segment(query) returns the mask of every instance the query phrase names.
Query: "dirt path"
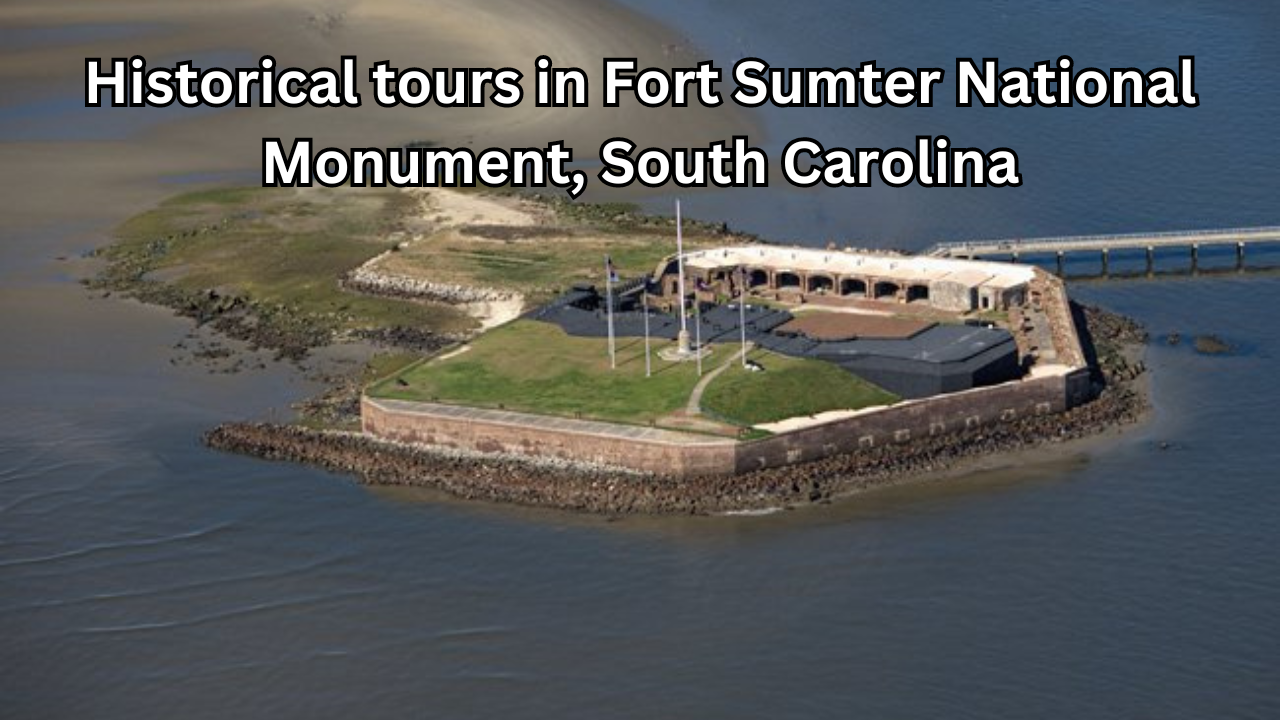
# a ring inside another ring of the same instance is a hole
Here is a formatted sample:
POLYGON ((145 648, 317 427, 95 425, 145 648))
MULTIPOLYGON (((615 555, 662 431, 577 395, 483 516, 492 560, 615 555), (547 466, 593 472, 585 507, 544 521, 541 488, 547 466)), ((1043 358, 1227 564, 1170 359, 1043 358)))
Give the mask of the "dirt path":
POLYGON ((741 360, 744 354, 748 352, 755 346, 750 342, 745 348, 735 353, 723 364, 701 378, 692 391, 687 402, 685 411, 688 416, 698 416, 702 414, 701 405, 701 400, 705 390, 713 380, 730 367, 733 363, 741 360))

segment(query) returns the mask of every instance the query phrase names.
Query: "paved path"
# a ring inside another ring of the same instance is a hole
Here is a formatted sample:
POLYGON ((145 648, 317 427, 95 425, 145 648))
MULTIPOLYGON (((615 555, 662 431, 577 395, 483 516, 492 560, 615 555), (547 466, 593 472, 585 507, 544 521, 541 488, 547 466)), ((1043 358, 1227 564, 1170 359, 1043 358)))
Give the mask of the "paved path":
POLYGON ((754 343, 749 343, 746 347, 734 354, 722 365, 704 376, 695 386, 691 393, 686 406, 686 415, 695 416, 702 414, 701 405, 701 400, 707 386, 719 375, 729 368, 732 364, 741 360, 744 354, 748 352, 754 347, 754 343))

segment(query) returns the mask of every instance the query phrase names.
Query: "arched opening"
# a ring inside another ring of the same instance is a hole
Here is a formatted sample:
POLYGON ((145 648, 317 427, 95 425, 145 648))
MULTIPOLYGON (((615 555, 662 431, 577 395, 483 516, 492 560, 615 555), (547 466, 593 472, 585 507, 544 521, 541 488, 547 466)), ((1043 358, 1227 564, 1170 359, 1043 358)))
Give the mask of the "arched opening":
POLYGON ((865 297, 867 293, 867 286, 865 281, 853 278, 848 278, 841 281, 840 288, 840 294, 843 296, 848 296, 865 297))
POLYGON ((767 271, 759 269, 751 269, 748 274, 748 284, 751 288, 767 286, 769 279, 767 271))
POLYGON ((831 277, 823 275, 811 275, 808 280, 809 292, 818 293, 828 293, 834 290, 834 281, 831 277))
POLYGON ((929 287, 926 285, 912 285, 907 288, 906 300, 909 302, 923 301, 927 302, 929 299, 929 287))
POLYGON ((888 298, 892 298, 896 296, 900 289, 899 285, 895 283, 887 281, 881 281, 874 284, 874 297, 877 299, 888 298))
POLYGON ((778 289, 801 289, 801 282, 800 278, 796 273, 788 271, 783 271, 776 274, 776 285, 778 289))

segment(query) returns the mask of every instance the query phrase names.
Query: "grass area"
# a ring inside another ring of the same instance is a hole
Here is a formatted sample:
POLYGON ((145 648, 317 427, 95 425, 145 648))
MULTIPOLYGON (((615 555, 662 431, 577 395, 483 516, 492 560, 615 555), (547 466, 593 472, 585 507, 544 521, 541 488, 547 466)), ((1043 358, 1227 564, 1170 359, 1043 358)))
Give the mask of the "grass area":
POLYGON ((379 353, 370 358, 365 367, 363 375, 363 385, 376 383, 400 373, 423 358, 417 353, 395 351, 379 353))
POLYGON ((692 363, 671 365, 654 358, 654 375, 645 378, 643 343, 635 338, 618 340, 618 369, 610 370, 606 339, 569 337, 555 325, 521 320, 496 329, 475 340, 467 352, 417 365, 399 376, 371 386, 368 391, 371 396, 408 400, 437 401, 547 414, 643 424, 682 409, 697 380, 696 369, 692 363))
MULTIPOLYGON (((626 279, 652 272, 659 262, 674 253, 676 230, 673 218, 643 215, 636 206, 618 203, 574 203, 552 198, 524 196, 501 192, 460 194, 444 190, 426 196, 423 215, 429 219, 433 214, 450 219, 443 227, 424 227, 422 236, 379 261, 376 269, 391 274, 437 282, 508 289, 520 292, 533 303, 544 301, 580 282, 603 283, 605 255, 610 256, 619 274, 626 279)), ((692 250, 752 239, 727 234, 726 226, 686 220, 684 227, 686 245, 692 250)))
POLYGON ((468 316, 449 306, 369 297, 346 292, 338 287, 339 277, 391 246, 386 237, 407 208, 404 194, 380 189, 317 189, 231 188, 187 193, 168 200, 155 209, 130 219, 117 229, 117 242, 101 253, 110 263, 103 285, 117 289, 143 291, 146 283, 167 285, 171 299, 216 290, 220 295, 239 298, 260 308, 284 308, 296 319, 332 330, 398 326, 439 331, 465 330, 473 324, 468 316))
POLYGON ((709 385, 701 400, 705 411, 742 424, 760 424, 832 410, 855 409, 897 402, 900 398, 825 361, 789 357, 758 350, 749 356, 764 368, 765 372, 755 372, 743 369, 740 364, 734 364, 709 385))
MULTIPOLYGON (((380 263, 380 269, 397 274, 437 281, 518 290, 535 303, 547 300, 577 283, 603 284, 605 255, 609 255, 622 278, 635 277, 651 272, 661 260, 674 253, 674 229, 667 235, 647 230, 633 234, 597 231, 574 227, 534 235, 505 239, 477 237, 463 230, 443 231, 390 256, 380 263)), ((727 238, 707 235, 686 234, 686 244, 691 249, 725 244, 727 238)))
MULTIPOLYGON (((674 227, 669 218, 644 216, 632 205, 569 203, 556 199, 527 200, 502 192, 448 191, 435 200, 462 220, 462 225, 433 230, 429 208, 424 216, 421 197, 391 189, 234 187, 183 193, 119 226, 114 243, 100 253, 110 264, 93 285, 170 307, 201 322, 216 322, 223 331, 295 358, 344 331, 383 331, 394 328, 433 333, 459 333, 474 329, 475 321, 456 306, 346 292, 338 284, 343 275, 388 250, 397 249, 379 264, 384 270, 439 282, 521 291, 530 303, 544 302, 578 281, 600 282, 606 253, 625 277, 647 273, 672 250, 674 227), (400 251, 393 240, 422 230, 428 236, 400 251), (528 215, 530 225, 507 227, 498 221, 515 213, 528 215), (498 225, 485 225, 486 210, 490 211, 498 225)), ((691 248, 724 242, 723 227, 688 221, 685 234, 691 248)))
MULTIPOLYGON (((521 319, 475 339, 468 351, 415 365, 399 375, 372 385, 367 391, 371 396, 408 400, 435 401, 544 414, 642 424, 652 422, 683 409, 698 379, 694 363, 673 365, 654 358, 654 376, 645 378, 642 340, 620 339, 618 369, 610 370, 605 339, 570 337, 554 325, 521 319)), ((744 426, 835 409, 851 409, 894 402, 897 398, 829 363, 758 352, 754 358, 768 369, 762 373, 746 372, 735 363, 708 385, 701 404, 717 419, 744 426)), ((707 372, 730 360, 724 352, 713 354, 707 372)))

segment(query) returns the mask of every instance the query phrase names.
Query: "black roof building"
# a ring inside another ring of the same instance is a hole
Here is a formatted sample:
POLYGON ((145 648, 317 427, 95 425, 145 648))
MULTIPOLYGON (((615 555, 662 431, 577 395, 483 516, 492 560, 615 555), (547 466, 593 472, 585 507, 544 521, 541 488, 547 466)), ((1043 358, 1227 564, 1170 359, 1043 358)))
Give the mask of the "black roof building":
MULTIPOLYGON (((746 312, 746 340, 783 355, 826 360, 903 398, 921 398, 1014 380, 1022 374, 1014 337, 1004 329, 940 324, 932 325, 908 337, 888 339, 871 338, 831 341, 816 340, 801 334, 778 331, 794 317, 787 311, 749 305, 746 312)), ((607 326, 604 300, 596 292, 577 289, 564 297, 525 316, 530 319, 556 324, 575 337, 606 337, 607 326)), ((709 307, 699 315, 702 342, 735 343, 741 339, 739 307, 731 304, 709 307)), ((614 313, 615 334, 619 337, 641 337, 644 332, 644 314, 630 302, 625 308, 614 313)), ((674 340, 680 329, 679 317, 650 309, 649 330, 651 337, 674 340)), ((692 334, 694 319, 688 318, 692 334)))

